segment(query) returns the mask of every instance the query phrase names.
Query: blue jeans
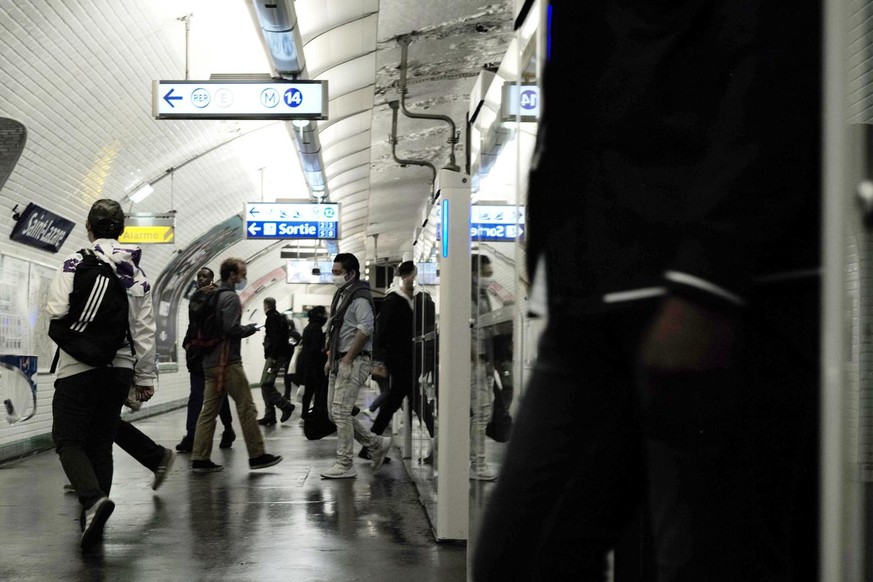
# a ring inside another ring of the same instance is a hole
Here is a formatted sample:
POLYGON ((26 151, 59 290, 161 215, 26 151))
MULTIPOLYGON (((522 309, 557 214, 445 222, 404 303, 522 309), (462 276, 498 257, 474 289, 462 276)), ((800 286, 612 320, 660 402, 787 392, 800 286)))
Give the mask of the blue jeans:
POLYGON ((133 370, 124 368, 99 368, 56 380, 52 406, 53 421, 52 436, 58 456, 67 477, 76 490, 83 508, 89 508, 97 499, 110 494, 113 475, 113 444, 116 437, 121 408, 127 397, 133 377, 133 370))
POLYGON ((352 416, 351 412, 357 401, 360 389, 365 384, 370 373, 371 361, 369 356, 359 355, 350 365, 340 362, 337 372, 331 371, 328 384, 329 418, 337 427, 337 451, 336 462, 347 469, 352 467, 353 461, 353 441, 377 451, 381 441, 379 436, 366 429, 362 423, 352 416))

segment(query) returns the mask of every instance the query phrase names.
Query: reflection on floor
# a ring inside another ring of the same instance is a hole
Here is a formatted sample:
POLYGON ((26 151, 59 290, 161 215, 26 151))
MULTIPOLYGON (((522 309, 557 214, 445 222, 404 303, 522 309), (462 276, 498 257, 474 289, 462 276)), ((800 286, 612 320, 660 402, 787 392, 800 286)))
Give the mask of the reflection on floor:
MULTIPOLYGON (((355 458, 358 478, 349 480, 321 480, 318 472, 331 464, 335 451, 335 435, 318 441, 305 440, 297 411, 286 424, 263 428, 268 452, 284 455, 283 463, 262 471, 250 472, 241 436, 229 450, 213 449, 213 461, 226 466, 223 472, 199 475, 190 472, 190 455, 181 455, 161 490, 151 491, 152 474, 115 447, 116 472, 111 496, 118 506, 106 525, 104 542, 94 551, 84 555, 79 548, 79 505, 74 495, 64 493, 65 477, 54 450, 0 465, 0 521, 2 525, 0 579, 22 581, 64 580, 151 581, 201 580, 268 581, 347 581, 352 580, 461 582, 466 579, 466 546, 462 543, 437 543, 415 488, 395 447, 390 456, 394 459, 374 475, 367 460, 355 458)), ((172 448, 182 436, 186 413, 182 409, 136 421, 137 426, 162 445, 172 448)))

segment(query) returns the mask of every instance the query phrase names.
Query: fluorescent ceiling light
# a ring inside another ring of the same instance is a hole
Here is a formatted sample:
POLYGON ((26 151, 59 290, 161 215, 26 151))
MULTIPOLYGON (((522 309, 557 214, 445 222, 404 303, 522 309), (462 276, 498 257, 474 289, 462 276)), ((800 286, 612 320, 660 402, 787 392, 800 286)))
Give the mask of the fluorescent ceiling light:
POLYGON ((149 184, 145 183, 138 188, 128 196, 129 200, 134 203, 139 203, 147 197, 154 191, 153 187, 149 184))

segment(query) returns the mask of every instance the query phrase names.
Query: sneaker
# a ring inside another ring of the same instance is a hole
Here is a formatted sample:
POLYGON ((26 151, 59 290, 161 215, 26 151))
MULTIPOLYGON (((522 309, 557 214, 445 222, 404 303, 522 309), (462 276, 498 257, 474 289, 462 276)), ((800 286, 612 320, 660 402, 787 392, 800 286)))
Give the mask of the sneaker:
POLYGON ((282 461, 282 456, 265 453, 257 457, 249 459, 249 465, 251 470, 264 469, 275 465, 282 461))
POLYGON ((374 452, 370 450, 370 455, 372 460, 373 472, 378 471, 385 461, 388 452, 391 446, 392 442, 390 437, 379 437, 381 442, 378 450, 374 452))
POLYGON ((76 493, 76 489, 71 483, 67 483, 63 485, 63 491, 66 493, 76 493))
POLYGON ((336 462, 328 469, 322 472, 321 473, 322 478, 329 479, 347 479, 356 477, 357 473, 354 467, 346 468, 336 462))
POLYGON ((421 459, 420 460, 421 463, 428 465, 433 465, 434 458, 434 454, 432 450, 428 455, 421 459))
POLYGON ((374 421, 377 416, 377 413, 373 411, 368 408, 365 408, 360 411, 365 415, 372 421, 374 421))
POLYGON ((227 449, 232 447, 232 442, 236 439, 236 435, 232 428, 229 427, 223 431, 221 439, 219 446, 220 449, 227 449))
POLYGON ((291 416, 295 408, 295 405, 291 403, 287 403, 289 404, 283 409, 281 414, 280 421, 282 423, 286 422, 291 416))
POLYGON ((188 453, 192 452, 193 448, 193 439, 189 439, 188 437, 183 437, 183 439, 175 446, 175 450, 180 453, 188 453))
POLYGON ((223 470, 223 466, 214 463, 210 460, 194 460, 192 463, 192 472, 197 473, 206 473, 217 472, 223 470))
POLYGON ((271 426, 276 424, 276 420, 275 416, 269 417, 270 416, 265 416, 262 418, 257 420, 257 424, 264 426, 271 426))
POLYGON ((497 479, 497 473, 486 463, 476 466, 471 465, 470 469, 469 478, 472 480, 487 481, 493 481, 497 479))
MULTIPOLYGON (((372 459, 371 455, 367 447, 362 447, 361 451, 358 453, 358 457, 363 459, 370 460, 372 459)), ((383 463, 390 463, 392 458, 385 456, 383 463)))
POLYGON ((105 496, 100 498, 89 508, 84 511, 84 526, 80 541, 80 545, 83 550, 91 547, 101 539, 104 527, 106 522, 114 510, 115 506, 114 502, 105 496))
POLYGON ((164 482, 175 461, 176 453, 169 449, 165 449, 164 456, 157 468, 153 471, 154 475, 154 480, 152 486, 152 490, 157 490, 164 482))

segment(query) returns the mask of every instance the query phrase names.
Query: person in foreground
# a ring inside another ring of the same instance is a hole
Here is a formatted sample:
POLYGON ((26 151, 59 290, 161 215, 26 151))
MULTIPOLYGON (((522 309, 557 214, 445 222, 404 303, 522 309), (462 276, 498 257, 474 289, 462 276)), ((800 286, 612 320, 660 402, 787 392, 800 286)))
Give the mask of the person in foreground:
POLYGON ((471 568, 475 582, 503 580, 607 580, 607 555, 614 550, 614 579, 683 582, 789 581, 818 579, 818 450, 821 155, 822 6, 816 1, 623 3, 552 0, 542 88, 543 115, 528 185, 527 262, 533 308, 545 297, 548 319, 499 475, 477 533, 471 568), (578 138, 570 148, 563 140, 567 134, 578 138))
POLYGON ((325 374, 329 373, 328 390, 329 418, 337 427, 336 462, 320 474, 325 479, 355 478, 357 473, 353 466, 353 444, 355 440, 369 449, 374 472, 381 467, 391 444, 391 437, 381 437, 368 430, 351 414, 360 391, 370 374, 371 365, 372 336, 374 331, 375 311, 369 283, 360 280, 360 267, 358 259, 352 253, 340 253, 335 256, 332 271, 334 284, 337 288, 331 303, 330 316, 327 325, 328 360, 325 366, 325 374))
POLYGON ((247 266, 245 261, 239 258, 227 258, 220 265, 220 287, 235 291, 221 293, 216 306, 224 339, 212 350, 203 356, 203 365, 206 378, 203 404, 196 426, 192 459, 192 472, 197 473, 208 473, 222 470, 224 466, 213 463, 210 459, 216 422, 225 392, 234 400, 249 458, 250 469, 261 469, 276 465, 283 460, 281 456, 266 453, 264 440, 257 422, 257 412, 243 368, 240 351, 241 339, 253 335, 257 330, 255 324, 241 325, 242 306, 236 291, 242 290, 246 284, 247 266))
MULTIPOLYGON (((120 244, 117 239, 124 231, 124 212, 117 201, 101 198, 92 205, 85 224, 92 250, 101 261, 110 265, 127 291, 128 317, 133 347, 127 342, 119 348, 111 364, 105 367, 93 367, 77 360, 60 349, 52 408, 52 438, 63 469, 81 504, 80 524, 82 528, 80 544, 85 551, 102 540, 104 526, 116 507, 110 496, 113 474, 113 444, 117 436, 121 409, 133 384, 138 401, 147 401, 153 395, 156 376, 155 345, 155 322, 153 312, 150 283, 139 266, 141 251, 137 246, 120 244)), ((60 318, 70 312, 70 295, 73 290, 76 270, 83 257, 79 252, 68 256, 50 284, 46 308, 50 318, 60 318)), ((131 431, 125 430, 121 439, 128 443, 131 431)))

